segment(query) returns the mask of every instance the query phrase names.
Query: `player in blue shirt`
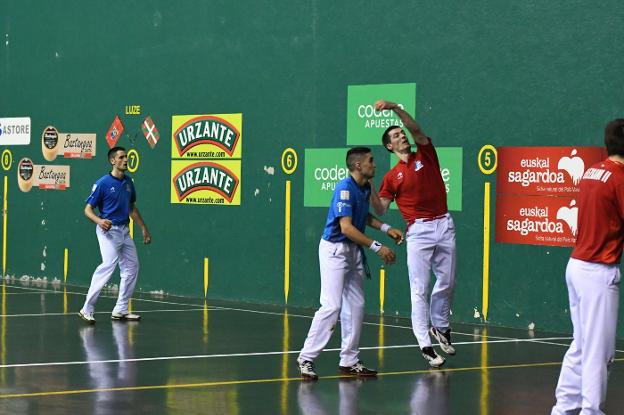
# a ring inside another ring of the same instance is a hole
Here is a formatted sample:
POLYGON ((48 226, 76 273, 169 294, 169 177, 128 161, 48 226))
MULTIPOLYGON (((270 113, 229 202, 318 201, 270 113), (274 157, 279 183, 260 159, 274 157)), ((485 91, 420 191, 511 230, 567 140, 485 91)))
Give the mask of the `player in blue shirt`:
POLYGON ((139 320, 141 316, 129 312, 128 307, 129 300, 133 294, 139 269, 139 263, 135 245, 133 240, 130 236, 128 227, 130 218, 142 229, 144 243, 148 245, 151 241, 151 236, 135 204, 136 196, 132 179, 124 175, 127 168, 128 159, 125 149, 121 147, 114 147, 108 151, 108 159, 112 166, 112 171, 98 180, 93 186, 91 194, 87 199, 87 203, 84 211, 86 216, 97 225, 96 232, 102 257, 102 262, 95 270, 83 308, 79 311, 79 315, 90 324, 94 324, 95 320, 93 316, 95 304, 102 289, 111 277, 118 263, 119 264, 121 281, 120 282, 118 299, 110 317, 114 320, 139 320), (95 214, 94 208, 99 210, 99 216, 95 214))
POLYGON ((315 314, 306 340, 297 360, 301 375, 304 380, 317 380, 313 362, 327 344, 330 338, 339 315, 341 322, 342 346, 340 356, 339 370, 341 374, 357 376, 375 376, 377 372, 364 366, 359 357, 359 341, 364 312, 363 276, 367 265, 362 246, 370 248, 387 264, 395 262, 395 254, 391 249, 368 237, 364 233, 366 225, 381 230, 390 236, 397 244, 403 242, 403 232, 383 223, 369 213, 369 205, 371 190, 369 181, 374 177, 375 165, 370 149, 363 147, 356 147, 348 151, 346 161, 350 174, 347 178, 337 183, 332 198, 323 235, 319 245, 319 256, 321 280, 320 308, 315 314))

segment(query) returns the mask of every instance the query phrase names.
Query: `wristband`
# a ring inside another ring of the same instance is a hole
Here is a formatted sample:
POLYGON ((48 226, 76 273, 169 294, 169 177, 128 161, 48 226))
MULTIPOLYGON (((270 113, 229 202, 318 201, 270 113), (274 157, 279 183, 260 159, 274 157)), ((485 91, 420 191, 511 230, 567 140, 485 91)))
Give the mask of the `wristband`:
POLYGON ((376 253, 382 248, 382 244, 375 240, 374 239, 369 248, 374 252, 376 253))
POLYGON ((380 229, 382 232, 387 234, 391 227, 389 224, 383 223, 380 228, 380 229))

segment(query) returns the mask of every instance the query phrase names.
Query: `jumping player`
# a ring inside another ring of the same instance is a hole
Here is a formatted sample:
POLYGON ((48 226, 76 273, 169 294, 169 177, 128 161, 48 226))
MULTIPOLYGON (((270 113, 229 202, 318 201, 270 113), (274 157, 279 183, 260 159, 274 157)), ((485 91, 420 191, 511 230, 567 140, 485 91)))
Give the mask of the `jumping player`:
POLYGON ((112 171, 98 180, 94 185, 84 210, 85 215, 97 225, 96 232, 103 262, 95 269, 84 306, 79 312, 81 318, 91 324, 96 323, 93 315, 95 304, 102 289, 112 276, 117 264, 119 264, 121 281, 120 280, 118 300, 110 316, 114 320, 139 320, 141 316, 129 312, 128 303, 134 291, 139 268, 139 263, 134 242, 129 233, 129 216, 142 230, 144 243, 148 245, 151 241, 151 236, 135 204, 136 197, 135 190, 132 180, 126 174, 128 159, 125 149, 121 147, 114 147, 108 151, 108 159, 112 166, 112 171), (96 215, 94 210, 97 206, 101 216, 96 215))
POLYGON ((366 225, 381 230, 398 243, 404 239, 401 231, 381 222, 369 213, 369 203, 371 191, 369 180, 373 178, 375 171, 375 164, 370 149, 363 147, 358 147, 348 150, 346 162, 350 175, 336 184, 322 237, 319 246, 319 256, 321 281, 320 308, 315 314, 309 332, 297 361, 302 378, 306 380, 314 380, 319 379, 314 369, 314 360, 328 343, 339 316, 341 323, 342 346, 340 355, 339 372, 346 375, 363 376, 375 376, 377 372, 364 366, 359 359, 359 342, 364 311, 363 277, 367 268, 366 260, 362 247, 366 247, 375 252, 386 264, 395 262, 395 255, 393 251, 368 237, 364 233, 366 225))
POLYGON ((455 355, 455 350, 452 344, 449 317, 455 280, 456 248, 454 223, 447 209, 447 199, 445 186, 441 175, 437 154, 430 138, 425 135, 416 121, 396 103, 380 100, 375 105, 377 110, 394 110, 412 136, 417 146, 417 152, 412 152, 410 143, 403 129, 398 126, 390 126, 382 135, 382 143, 387 150, 395 154, 400 160, 384 177, 378 195, 373 186, 371 201, 377 214, 382 215, 386 213, 391 202, 396 201, 398 207, 407 224, 406 238, 407 242, 407 261, 411 293, 412 314, 412 326, 423 356, 432 367, 439 367, 446 361, 442 356, 438 355, 432 346, 430 334, 437 339, 443 351, 449 355, 455 355), (427 297, 429 288, 430 272, 432 268, 437 279, 432 291, 430 311, 427 297))
POLYGON ((574 413, 581 408, 581 414, 604 414, 602 407, 606 399, 608 367, 614 360, 619 297, 620 271, 619 267, 624 241, 624 119, 617 119, 606 125, 604 139, 608 155, 607 159, 594 165, 585 172, 580 182, 580 193, 578 197, 578 230, 576 242, 566 269, 566 277, 570 306, 570 314, 573 325, 573 340, 563 360, 562 367, 555 395, 557 400, 552 410, 553 415, 574 413))

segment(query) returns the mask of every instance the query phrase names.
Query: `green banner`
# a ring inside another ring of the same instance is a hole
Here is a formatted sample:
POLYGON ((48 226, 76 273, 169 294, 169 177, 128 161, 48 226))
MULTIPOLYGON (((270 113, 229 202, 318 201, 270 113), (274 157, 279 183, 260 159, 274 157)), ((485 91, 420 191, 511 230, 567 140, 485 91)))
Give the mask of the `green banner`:
MULTIPOLYGON (((349 173, 345 162, 346 154, 349 148, 332 148, 330 149, 305 149, 304 196, 304 207, 328 207, 337 182, 347 177, 349 173)), ((463 152, 462 147, 438 147, 436 149, 440 163, 442 177, 446 186, 448 208, 452 211, 462 211, 462 186, 463 152)), ((376 174, 375 183, 379 186, 386 172, 378 167, 376 174)), ((390 166, 394 166, 398 160, 395 155, 390 154, 390 166)), ((392 208, 396 209, 396 204, 392 203, 392 208)))
POLYGON ((382 99, 395 102, 415 118, 416 88, 416 83, 400 84, 360 85, 348 85, 347 118, 347 145, 381 145, 381 136, 386 129, 394 124, 403 127, 402 122, 392 110, 377 111, 374 107, 376 101, 382 99))
MULTIPOLYGON (((436 150, 440 164, 440 171, 446 188, 447 196, 447 204, 450 211, 462 211, 462 182, 463 160, 463 148, 459 147, 436 147, 436 150)), ((392 153, 390 156, 390 167, 395 166, 399 159, 392 153)), ((397 209, 396 204, 392 203, 390 208, 397 209)), ((380 180, 382 176, 379 174, 380 180)))
POLYGON ((328 207, 337 182, 349 176, 349 174, 346 164, 346 155, 349 148, 334 148, 330 149, 305 149, 304 197, 304 207, 328 207))

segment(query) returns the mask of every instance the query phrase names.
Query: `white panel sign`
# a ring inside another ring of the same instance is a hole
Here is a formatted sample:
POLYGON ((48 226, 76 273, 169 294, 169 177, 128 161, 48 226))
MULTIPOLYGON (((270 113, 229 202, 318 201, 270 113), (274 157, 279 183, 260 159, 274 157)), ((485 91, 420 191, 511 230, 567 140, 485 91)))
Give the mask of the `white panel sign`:
POLYGON ((17 117, 13 118, 0 118, 0 145, 26 145, 30 144, 31 128, 31 121, 30 117, 17 117))

